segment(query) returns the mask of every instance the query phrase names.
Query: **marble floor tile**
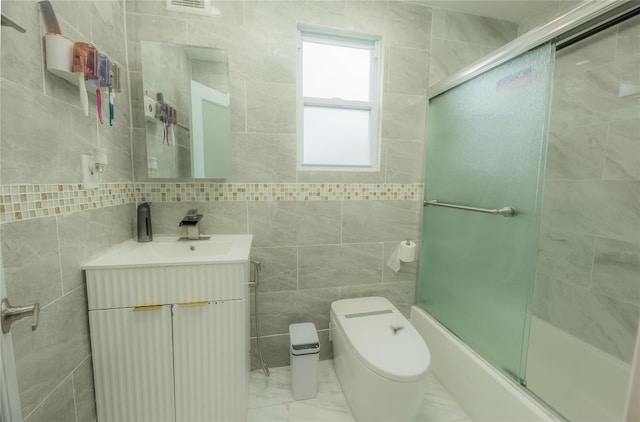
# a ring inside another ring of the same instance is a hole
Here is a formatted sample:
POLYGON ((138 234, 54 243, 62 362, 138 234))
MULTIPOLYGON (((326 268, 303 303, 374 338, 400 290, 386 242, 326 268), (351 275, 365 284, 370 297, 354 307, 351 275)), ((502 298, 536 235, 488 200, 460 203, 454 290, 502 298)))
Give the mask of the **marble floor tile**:
POLYGON ((342 393, 342 392, 326 395, 319 394, 317 398, 313 399, 298 401, 289 404, 289 413, 290 421, 311 421, 342 422, 356 422, 350 411, 349 407, 342 393))
POLYGON ((252 371, 250 375, 248 408, 252 409, 286 404, 294 401, 291 390, 291 367, 286 367, 274 368, 270 370, 270 376, 266 377, 261 370, 252 371))
POLYGON ((247 422, 290 422, 288 406, 285 404, 280 405, 270 406, 255 408, 248 408, 247 422))
POLYGON ((448 392, 432 374, 429 374, 427 390, 417 420, 421 422, 444 421, 459 421, 470 420, 459 404, 452 399, 448 392))
MULTIPOLYGON (((253 371, 250 376, 248 422, 266 422, 337 421, 356 422, 351 413, 336 376, 332 360, 319 361, 318 388, 317 398, 306 400, 294 401, 291 390, 291 366, 270 369, 271 376, 266 378, 261 370, 253 371)), ((433 375, 429 374, 427 389, 417 422, 471 422, 471 420, 438 380, 433 375)))

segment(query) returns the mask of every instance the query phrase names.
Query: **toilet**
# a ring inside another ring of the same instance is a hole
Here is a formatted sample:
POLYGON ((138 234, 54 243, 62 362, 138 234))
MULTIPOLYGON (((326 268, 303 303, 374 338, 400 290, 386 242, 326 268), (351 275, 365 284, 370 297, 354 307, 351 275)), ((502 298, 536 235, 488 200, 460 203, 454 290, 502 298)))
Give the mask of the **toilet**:
POLYGON ((365 297, 361 298, 339 300, 332 303, 330 312, 331 336, 333 347, 335 370, 341 387, 354 417, 360 422, 377 421, 415 421, 422 403, 427 384, 427 373, 430 362, 430 352, 422 337, 410 323, 387 299, 380 297, 365 297))

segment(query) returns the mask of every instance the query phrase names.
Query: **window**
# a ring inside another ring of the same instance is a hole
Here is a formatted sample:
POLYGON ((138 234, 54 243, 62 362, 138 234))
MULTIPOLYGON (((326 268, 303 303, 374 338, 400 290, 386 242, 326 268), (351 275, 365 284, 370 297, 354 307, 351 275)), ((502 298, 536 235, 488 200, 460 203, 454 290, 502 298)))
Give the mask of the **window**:
POLYGON ((380 56, 379 37, 354 33, 338 32, 300 26, 298 97, 298 169, 309 170, 343 170, 375 171, 379 170, 380 140, 381 61, 380 56))

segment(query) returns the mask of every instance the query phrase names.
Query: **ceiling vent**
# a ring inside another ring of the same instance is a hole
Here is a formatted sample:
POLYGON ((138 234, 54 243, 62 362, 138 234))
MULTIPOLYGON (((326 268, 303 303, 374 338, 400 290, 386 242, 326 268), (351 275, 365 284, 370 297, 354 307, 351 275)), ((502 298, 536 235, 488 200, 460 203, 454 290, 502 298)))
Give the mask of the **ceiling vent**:
POLYGON ((221 14, 219 10, 213 6, 211 0, 166 0, 166 7, 168 11, 186 13, 201 15, 214 15, 221 14))

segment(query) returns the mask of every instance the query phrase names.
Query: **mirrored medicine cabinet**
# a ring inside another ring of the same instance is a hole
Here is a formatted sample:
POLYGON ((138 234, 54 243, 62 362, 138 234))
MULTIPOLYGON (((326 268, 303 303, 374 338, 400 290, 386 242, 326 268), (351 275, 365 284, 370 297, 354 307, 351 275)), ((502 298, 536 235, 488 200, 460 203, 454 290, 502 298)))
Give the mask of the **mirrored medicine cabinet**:
POLYGON ((147 162, 148 178, 177 179, 205 178, 210 179, 222 179, 231 177, 232 152, 229 78, 227 52, 222 49, 142 41, 141 45, 145 118, 147 162))

